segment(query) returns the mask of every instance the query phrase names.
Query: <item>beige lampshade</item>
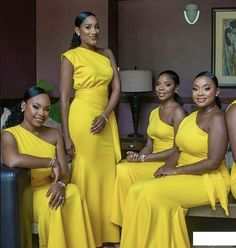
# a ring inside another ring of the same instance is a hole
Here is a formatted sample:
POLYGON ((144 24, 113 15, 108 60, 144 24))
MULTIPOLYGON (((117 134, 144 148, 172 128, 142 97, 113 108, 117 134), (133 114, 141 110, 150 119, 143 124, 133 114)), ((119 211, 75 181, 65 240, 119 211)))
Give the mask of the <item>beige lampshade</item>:
POLYGON ((145 92, 152 91, 152 72, 148 70, 124 70, 119 72, 120 74, 122 90, 122 92, 145 92))

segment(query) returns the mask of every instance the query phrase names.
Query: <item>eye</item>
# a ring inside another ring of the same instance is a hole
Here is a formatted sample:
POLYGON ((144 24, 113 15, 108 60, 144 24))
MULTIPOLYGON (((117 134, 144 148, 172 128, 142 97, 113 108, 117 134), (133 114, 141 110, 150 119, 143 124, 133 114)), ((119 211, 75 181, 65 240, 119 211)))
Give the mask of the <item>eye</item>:
POLYGON ((169 87, 171 86, 171 83, 165 83, 166 86, 169 87))
POLYGON ((101 27, 97 24, 96 26, 95 24, 95 29, 99 30, 100 28, 101 27))
POLYGON ((39 108, 40 107, 36 105, 32 105, 34 109, 37 109, 38 111, 39 108))
POLYGON ((49 108, 45 108, 44 111, 46 112, 50 112, 50 109, 49 108))
POLYGON ((209 87, 205 87, 204 90, 206 91, 210 91, 212 89, 209 87))
POLYGON ((193 90, 195 93, 198 89, 195 87, 193 87, 192 91, 193 90))

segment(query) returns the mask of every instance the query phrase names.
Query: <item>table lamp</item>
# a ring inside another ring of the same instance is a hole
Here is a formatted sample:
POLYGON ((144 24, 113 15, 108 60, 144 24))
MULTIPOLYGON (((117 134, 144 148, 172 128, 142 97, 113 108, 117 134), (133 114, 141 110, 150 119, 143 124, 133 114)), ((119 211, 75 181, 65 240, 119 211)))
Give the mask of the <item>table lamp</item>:
POLYGON ((124 71, 120 71, 121 84, 122 88, 122 92, 132 93, 133 94, 129 94, 129 100, 130 102, 133 121, 134 129, 134 133, 128 135, 129 137, 138 138, 143 136, 144 135, 138 133, 139 114, 140 110, 140 98, 139 93, 144 92, 148 92, 152 91, 152 72, 148 70, 122 70, 124 71))

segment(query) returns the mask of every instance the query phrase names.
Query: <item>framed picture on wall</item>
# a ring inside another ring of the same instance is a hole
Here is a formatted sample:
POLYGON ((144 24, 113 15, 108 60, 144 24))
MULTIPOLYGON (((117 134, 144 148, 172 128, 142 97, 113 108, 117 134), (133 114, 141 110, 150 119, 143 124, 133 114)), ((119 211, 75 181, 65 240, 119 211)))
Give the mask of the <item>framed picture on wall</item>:
POLYGON ((212 70, 216 75, 219 81, 219 85, 222 87, 236 87, 236 8, 213 8, 212 11, 212 70))

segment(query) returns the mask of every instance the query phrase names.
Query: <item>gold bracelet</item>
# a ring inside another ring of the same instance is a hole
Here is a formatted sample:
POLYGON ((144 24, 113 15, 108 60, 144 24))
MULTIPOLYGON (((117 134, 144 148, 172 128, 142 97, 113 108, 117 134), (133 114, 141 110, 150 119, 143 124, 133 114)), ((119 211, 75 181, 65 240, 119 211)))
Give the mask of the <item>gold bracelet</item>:
POLYGON ((103 113, 102 115, 106 122, 108 122, 108 120, 107 116, 103 113))

